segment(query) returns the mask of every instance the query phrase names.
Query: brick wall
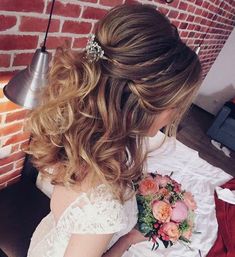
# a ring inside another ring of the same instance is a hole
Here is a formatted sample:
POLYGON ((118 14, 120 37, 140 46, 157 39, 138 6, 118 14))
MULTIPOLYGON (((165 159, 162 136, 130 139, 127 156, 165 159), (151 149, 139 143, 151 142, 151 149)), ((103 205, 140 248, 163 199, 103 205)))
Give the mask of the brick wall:
MULTIPOLYGON (((2 81, 0 85, 0 147, 4 148, 8 145, 11 150, 9 156, 0 160, 0 188, 5 187, 9 182, 17 180, 19 177, 24 155, 21 149, 23 144, 27 144, 28 135, 23 134, 22 129, 23 116, 27 113, 23 109, 9 102, 3 95, 1 89, 6 82, 8 75, 23 69, 29 63, 36 48, 39 48, 44 38, 44 32, 46 28, 48 16, 51 4, 51 0, 0 0, 0 81, 2 81)), ((210 28, 201 49, 200 56, 203 66, 204 76, 206 75, 235 25, 235 0, 175 0, 170 4, 166 4, 164 0, 138 0, 142 3, 154 4, 165 14, 166 14, 179 29, 181 38, 185 41, 193 48, 199 44, 204 36, 209 26, 210 28), (218 14, 215 19, 211 24, 211 20, 216 13, 218 14), (221 1, 223 2, 219 9, 221 1)), ((107 11, 110 7, 127 2, 135 2, 131 0, 56 0, 53 18, 47 43, 47 49, 52 53, 56 47, 64 44, 68 45, 75 49, 81 49, 86 45, 87 35, 93 30, 96 20, 101 18, 107 11)))

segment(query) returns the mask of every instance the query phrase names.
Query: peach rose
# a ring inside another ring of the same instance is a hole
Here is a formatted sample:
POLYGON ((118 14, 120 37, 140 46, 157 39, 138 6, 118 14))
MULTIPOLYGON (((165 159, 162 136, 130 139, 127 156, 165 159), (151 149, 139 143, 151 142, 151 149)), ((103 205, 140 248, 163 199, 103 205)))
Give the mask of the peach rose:
POLYGON ((194 199, 192 194, 189 192, 185 192, 184 195, 184 202, 187 206, 189 209, 189 210, 193 210, 194 211, 197 207, 197 205, 194 199))
POLYGON ((172 222, 170 222, 163 224, 163 225, 161 229, 163 231, 160 233, 164 233, 168 238, 169 236, 169 240, 173 241, 171 242, 175 242, 179 239, 180 235, 180 232, 176 223, 172 222))
POLYGON ((172 211, 171 205, 163 201, 154 201, 152 205, 153 216, 159 221, 162 222, 169 222, 171 217, 172 211))
POLYGON ((180 222, 186 219, 188 215, 188 209, 186 205, 183 201, 177 201, 174 206, 172 211, 171 220, 176 222, 180 222))
POLYGON ((161 187, 165 187, 171 180, 168 176, 156 175, 155 180, 159 185, 161 187))
POLYGON ((160 190, 159 188, 158 194, 163 196, 164 197, 168 196, 170 192, 168 192, 170 191, 165 188, 161 188, 160 190))
POLYGON ((159 187, 155 180, 152 177, 148 177, 146 178, 140 182, 139 186, 139 190, 140 194, 145 196, 151 194, 156 194, 158 192, 159 188, 159 187))

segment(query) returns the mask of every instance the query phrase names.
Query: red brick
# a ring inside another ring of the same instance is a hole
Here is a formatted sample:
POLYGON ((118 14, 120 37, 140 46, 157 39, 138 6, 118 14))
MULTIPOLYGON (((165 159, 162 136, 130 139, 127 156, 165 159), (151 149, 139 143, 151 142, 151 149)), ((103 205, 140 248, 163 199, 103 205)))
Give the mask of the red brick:
POLYGON ((22 168, 24 164, 25 159, 23 158, 24 159, 20 159, 20 160, 16 162, 15 166, 18 170, 18 168, 22 168))
POLYGON ((82 16, 83 18, 92 19, 97 19, 95 20, 103 18, 107 12, 106 10, 90 7, 84 7, 83 13, 82 16))
POLYGON ((194 12, 196 8, 197 7, 195 7, 191 5, 189 5, 187 11, 192 14, 193 12, 194 14, 194 12))
POLYGON ((67 47, 71 47, 72 39, 73 38, 67 37, 57 37, 49 36, 46 43, 47 49, 57 49, 55 48, 63 46, 67 47))
POLYGON ((179 6, 178 8, 182 10, 186 11, 188 7, 188 4, 181 2, 180 1, 179 6))
POLYGON ((13 133, 17 132, 21 130, 23 125, 21 124, 23 123, 15 123, 17 124, 7 125, 9 126, 4 126, 4 127, 0 129, 0 137, 3 136, 9 135, 13 133))
POLYGON ((20 144, 17 144, 13 146, 12 145, 11 154, 19 151, 20 150, 19 145, 20 144))
POLYGON ((195 34, 195 32, 190 32, 188 35, 189 38, 192 38, 195 34))
POLYGON ((0 22, 1 20, 0 27, 0 31, 3 31, 11 28, 15 26, 16 24, 17 19, 16 18, 15 16, 10 16, 0 15, 0 22))
MULTIPOLYGON (((168 4, 170 6, 176 8, 178 8, 178 6, 180 2, 180 0, 174 0, 172 3, 168 4)), ((161 2, 165 4, 166 2, 164 1, 166 0, 162 1, 161 2)))
MULTIPOLYGON (((14 153, 11 155, 2 159, 0 159, 0 166, 6 165, 12 162, 16 161, 25 157, 25 153, 23 151, 19 151, 21 152, 14 153)), ((2 183, 1 181, 0 183, 2 183)))
POLYGON ((180 33, 180 36, 185 38, 186 37, 188 36, 189 32, 185 31, 184 31, 180 33))
POLYGON ((24 142, 20 144, 20 150, 24 151, 28 150, 29 144, 29 140, 25 141, 24 142))
POLYGON ((30 64, 33 56, 33 53, 23 53, 19 54, 16 54, 13 61, 13 66, 26 66, 30 64))
POLYGON ((171 20, 173 21, 171 23, 175 25, 173 26, 176 26, 178 28, 180 24, 180 22, 175 20, 171 20))
POLYGON ((13 2, 11 1, 13 0, 1 0, 0 3, 0 10, 7 11, 27 12, 37 12, 41 13, 43 11, 44 7, 44 1, 42 0, 33 1, 31 0, 17 0, 13 2))
POLYGON ((0 190, 4 189, 7 185, 7 183, 2 183, 4 184, 0 184, 0 190))
POLYGON ((187 29, 189 30, 193 30, 194 29, 196 25, 192 24, 189 24, 187 29))
POLYGON ((23 49, 21 50, 30 49, 34 49, 37 47, 38 37, 39 36, 35 36, 23 35, 24 36, 18 35, 0 35, 0 50, 14 50, 23 49))
POLYGON ((202 6, 203 2, 203 0, 196 0, 195 4, 199 6, 202 6))
POLYGON ((210 5, 208 9, 213 13, 217 13, 218 10, 216 9, 218 8, 213 5, 210 5))
POLYGON ((9 67, 10 65, 10 57, 12 57, 8 54, 0 54, 0 67, 9 67))
MULTIPOLYGON (((19 174, 19 175, 8 181, 7 182, 7 186, 9 186, 16 183, 20 181, 21 177, 21 174, 19 174)), ((21 168, 20 171, 22 170, 21 168)))
POLYGON ((177 17, 179 13, 180 12, 171 10, 168 15, 170 18, 177 18, 177 17))
POLYGON ((194 22, 193 21, 195 18, 195 16, 191 15, 189 15, 186 20, 190 22, 194 22))
POLYGON ((1 72, 0 75, 0 82, 3 83, 7 84, 10 79, 14 76, 15 72, 11 72, 7 71, 9 72, 1 72))
POLYGON ((73 45, 73 48, 85 48, 88 40, 88 38, 75 38, 73 45))
MULTIPOLYGON (((61 1, 56 1, 54 7, 53 14, 60 15, 60 16, 73 17, 79 17, 79 16, 81 12, 81 7, 77 4, 72 4, 68 3, 66 4, 59 2, 61 1)), ((47 7, 47 13, 50 13, 51 7, 52 2, 50 2, 47 7)))
POLYGON ((72 33, 81 34, 86 34, 90 33, 92 25, 90 24, 92 23, 84 22, 67 21, 65 21, 62 28, 62 32, 72 33))
POLYGON ((163 7, 159 7, 158 10, 160 12, 165 15, 167 15, 169 11, 168 9, 163 7))
POLYGON ((196 9, 195 14, 198 15, 202 15, 203 11, 204 10, 198 9, 196 9))
POLYGON ((186 29, 188 25, 188 23, 184 22, 182 23, 181 23, 179 28, 182 29, 186 29))
MULTIPOLYGON (((42 32, 46 31, 47 26, 48 22, 48 19, 45 19, 33 17, 22 17, 21 20, 19 28, 19 31, 36 32, 42 32)), ((55 19, 52 19, 50 26, 49 32, 58 32, 59 30, 60 25, 60 21, 55 19)))
POLYGON ((180 13, 178 19, 182 21, 185 20, 186 20, 186 19, 188 15, 189 14, 184 13, 180 13))
POLYGON ((25 119, 25 118, 29 112, 29 110, 24 109, 22 110, 7 114, 6 119, 6 123, 13 122, 13 121, 25 119))
POLYGON ((20 141, 24 141, 28 139, 29 139, 30 135, 29 133, 25 132, 23 133, 19 133, 15 135, 14 135, 7 140, 4 145, 4 146, 12 144, 22 142, 20 141))
POLYGON ((196 23, 201 23, 202 22, 202 18, 200 17, 196 17, 194 21, 196 23))
POLYGON ((12 110, 21 109, 22 107, 18 105, 14 104, 14 103, 9 101, 9 102, 4 103, 0 103, 0 113, 2 113, 7 112, 12 110))
POLYGON ((14 163, 9 163, 11 164, 5 165, 0 167, 0 175, 4 174, 12 170, 14 165, 12 164, 14 163))
POLYGON ((123 0, 111 0, 113 1, 107 0, 100 0, 100 2, 98 2, 102 5, 109 6, 114 6, 122 4, 123 0))
POLYGON ((18 169, 14 171, 13 172, 7 173, 3 175, 0 176, 0 184, 4 183, 15 178, 16 177, 17 177, 21 174, 21 170, 23 169, 18 169))

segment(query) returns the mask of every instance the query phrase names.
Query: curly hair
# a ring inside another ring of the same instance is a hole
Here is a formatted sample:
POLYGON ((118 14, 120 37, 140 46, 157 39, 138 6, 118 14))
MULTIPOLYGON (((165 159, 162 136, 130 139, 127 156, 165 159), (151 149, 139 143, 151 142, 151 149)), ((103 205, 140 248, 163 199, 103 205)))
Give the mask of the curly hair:
POLYGON ((106 57, 90 64, 85 57, 85 51, 77 52, 68 49, 58 48, 50 68, 48 79, 48 84, 43 91, 41 100, 42 104, 32 112, 28 124, 32 137, 29 151, 33 156, 33 164, 43 173, 51 176, 53 183, 67 185, 81 183, 88 173, 93 175, 109 185, 120 200, 124 199, 124 191, 132 181, 139 179, 143 171, 147 153, 143 151, 145 136, 156 118, 162 111, 177 107, 175 116, 171 123, 166 128, 167 134, 174 135, 179 121, 189 106, 199 86, 201 78, 201 66, 197 55, 180 38, 176 29, 167 18, 151 6, 137 4, 118 6, 109 11, 105 17, 98 23, 95 29, 95 39, 103 49, 106 57), (55 167, 55 171, 52 175, 47 171, 49 167, 55 167))

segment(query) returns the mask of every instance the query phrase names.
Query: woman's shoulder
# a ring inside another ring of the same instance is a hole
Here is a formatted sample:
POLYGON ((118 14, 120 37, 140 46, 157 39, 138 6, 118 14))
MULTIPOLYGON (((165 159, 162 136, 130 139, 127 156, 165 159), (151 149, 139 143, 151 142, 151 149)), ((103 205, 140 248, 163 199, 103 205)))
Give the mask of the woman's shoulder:
POLYGON ((51 210, 59 226, 66 224, 66 226, 70 226, 70 231, 73 233, 86 233, 90 232, 97 233, 114 233, 121 230, 126 226, 127 222, 127 218, 125 209, 123 204, 119 203, 121 202, 114 197, 111 189, 105 184, 101 184, 84 192, 79 192, 60 186, 55 186, 51 201, 51 210))

